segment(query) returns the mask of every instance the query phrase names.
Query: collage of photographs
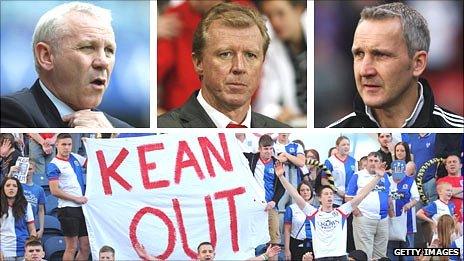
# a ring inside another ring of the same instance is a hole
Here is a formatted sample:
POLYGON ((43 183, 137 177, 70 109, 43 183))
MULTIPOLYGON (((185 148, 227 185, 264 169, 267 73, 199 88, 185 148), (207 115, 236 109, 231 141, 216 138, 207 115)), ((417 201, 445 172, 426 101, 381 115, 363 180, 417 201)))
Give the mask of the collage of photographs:
POLYGON ((220 0, 32 1, 0 0, 0 165, 0 261, 65 260, 309 260, 333 261, 361 260, 392 261, 464 260, 463 241, 464 103, 463 0, 220 0))

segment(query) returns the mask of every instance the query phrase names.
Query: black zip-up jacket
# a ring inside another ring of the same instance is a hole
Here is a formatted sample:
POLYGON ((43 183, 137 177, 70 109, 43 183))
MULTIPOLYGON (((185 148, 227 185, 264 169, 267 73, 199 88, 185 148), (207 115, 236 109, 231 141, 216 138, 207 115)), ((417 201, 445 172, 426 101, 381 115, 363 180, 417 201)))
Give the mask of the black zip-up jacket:
MULTIPOLYGON (((274 187, 273 185, 274 191, 274 195, 272 201, 274 201, 276 205, 276 207, 278 203, 281 198, 285 192, 285 190, 278 177, 276 175, 274 182, 274 187)), ((259 158, 259 153, 243 153, 248 160, 249 164, 249 166, 253 174, 254 177, 254 172, 258 161, 260 157, 259 158)), ((274 157, 272 157, 272 160, 274 164, 278 160, 274 157)))
MULTIPOLYGON (((424 104, 416 120, 410 127, 413 128, 464 128, 464 118, 459 115, 442 108, 435 104, 433 93, 431 87, 425 79, 420 78, 419 81, 423 87, 424 104)), ((365 105, 358 92, 354 100, 354 112, 353 112, 328 126, 330 128, 378 128, 377 123, 371 120, 365 111, 365 105)), ((455 94, 457 95, 461 95, 461 99, 463 94, 455 94)))

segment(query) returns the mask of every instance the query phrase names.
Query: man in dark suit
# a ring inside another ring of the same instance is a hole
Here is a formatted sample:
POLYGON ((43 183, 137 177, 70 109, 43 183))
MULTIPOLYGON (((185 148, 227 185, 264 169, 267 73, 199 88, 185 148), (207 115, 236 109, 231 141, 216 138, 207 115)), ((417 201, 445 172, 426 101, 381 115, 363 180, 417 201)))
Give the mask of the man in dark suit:
POLYGON ((265 56, 269 43, 269 37, 263 21, 259 13, 252 9, 232 4, 222 3, 212 8, 201 20, 194 34, 192 58, 196 72, 199 76, 201 83, 200 90, 195 92, 183 106, 158 117, 158 127, 165 128, 248 128, 252 127, 261 128, 277 128, 289 126, 260 114, 251 111, 251 99, 259 84, 261 71, 265 56))
POLYGON ((62 127, 97 128, 130 127, 130 125, 95 109, 101 102, 104 93, 107 87, 115 61, 116 46, 114 33, 111 24, 111 11, 86 3, 73 2, 60 5, 50 10, 41 17, 36 26, 33 37, 33 51, 38 79, 30 89, 25 89, 10 95, 1 97, 1 127, 51 128, 62 127))

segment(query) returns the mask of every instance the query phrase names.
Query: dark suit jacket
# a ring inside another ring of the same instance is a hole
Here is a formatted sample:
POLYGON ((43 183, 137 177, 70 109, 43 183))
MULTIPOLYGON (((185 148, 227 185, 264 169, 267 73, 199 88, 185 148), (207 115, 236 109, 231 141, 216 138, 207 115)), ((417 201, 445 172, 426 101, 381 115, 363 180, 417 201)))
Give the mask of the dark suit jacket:
MULTIPOLYGON (((196 98, 199 91, 196 91, 191 95, 189 99, 182 107, 168 112, 158 117, 157 127, 160 128, 216 128, 217 127, 200 104, 196 98)), ((251 128, 289 128, 290 126, 258 113, 252 112, 251 117, 251 128)))
MULTIPOLYGON (((38 79, 30 89, 24 89, 18 92, 0 98, 1 115, 0 124, 2 128, 12 128, 16 127, 21 128, 65 128, 69 126, 66 123, 62 121, 59 113, 57 109, 42 89, 38 79)), ((106 117, 114 127, 125 128, 129 128, 133 127, 126 123, 105 113, 106 117)))

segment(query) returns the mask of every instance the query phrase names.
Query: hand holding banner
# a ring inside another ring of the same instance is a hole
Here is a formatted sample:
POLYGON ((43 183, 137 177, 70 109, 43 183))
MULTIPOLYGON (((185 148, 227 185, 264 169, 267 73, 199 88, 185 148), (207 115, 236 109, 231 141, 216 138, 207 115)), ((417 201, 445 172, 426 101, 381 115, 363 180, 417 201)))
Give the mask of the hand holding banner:
POLYGON ((18 157, 16 162, 15 166, 17 166, 18 171, 13 172, 12 175, 13 176, 17 178, 20 182, 21 183, 25 184, 27 180, 27 176, 29 167, 29 158, 27 157, 18 157))
POLYGON ((195 136, 162 135, 120 139, 87 139, 85 143, 88 155, 86 196, 89 200, 84 209, 93 258, 98 259, 98 249, 104 245, 110 245, 116 249, 117 259, 126 260, 138 259, 134 246, 138 244, 144 245, 148 253, 162 259, 196 259, 196 247, 200 242, 209 241, 215 246, 217 259, 228 259, 241 260, 254 256, 254 247, 269 240, 267 218, 260 190, 235 140, 234 135, 220 133, 209 137, 195 136))

